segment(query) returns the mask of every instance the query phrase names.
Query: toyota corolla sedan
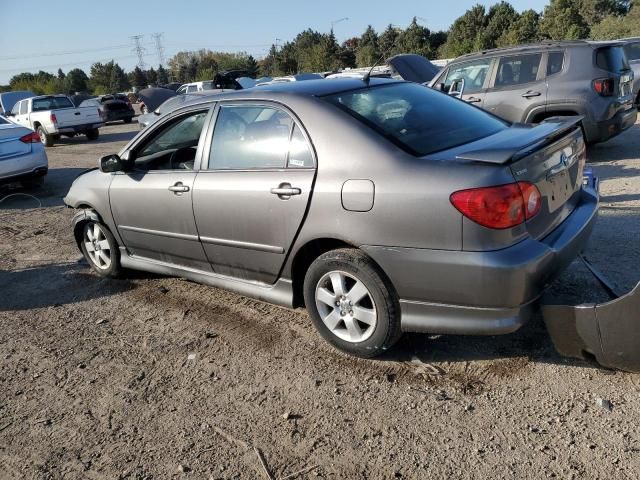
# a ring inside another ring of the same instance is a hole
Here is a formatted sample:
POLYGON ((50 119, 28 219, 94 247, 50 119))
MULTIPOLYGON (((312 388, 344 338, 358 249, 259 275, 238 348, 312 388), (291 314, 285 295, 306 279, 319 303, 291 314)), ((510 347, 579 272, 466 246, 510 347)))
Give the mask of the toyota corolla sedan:
POLYGON ((528 319, 545 287, 585 247, 597 215, 598 193, 583 184, 585 146, 578 118, 550 120, 538 125, 513 125, 443 93, 416 84, 386 79, 338 79, 287 83, 196 99, 159 118, 116 154, 101 158, 100 168, 81 175, 74 182, 64 202, 76 210, 72 232, 91 267, 102 276, 116 276, 125 268, 178 276, 288 307, 306 307, 318 332, 338 349, 367 358, 389 349, 403 332, 492 335, 513 332, 528 319))
POLYGON ((44 148, 37 133, 25 127, 16 124, 0 115, 0 184, 19 182, 28 187, 41 185, 48 170, 48 159, 44 148))

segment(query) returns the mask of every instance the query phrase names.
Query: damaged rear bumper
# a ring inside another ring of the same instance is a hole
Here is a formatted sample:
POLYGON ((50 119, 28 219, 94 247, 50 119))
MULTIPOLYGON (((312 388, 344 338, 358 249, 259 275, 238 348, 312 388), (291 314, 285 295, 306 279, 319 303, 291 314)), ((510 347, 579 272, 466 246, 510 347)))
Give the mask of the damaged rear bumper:
POLYGON ((555 347, 560 354, 577 358, 586 358, 593 357, 603 366, 633 372, 640 372, 640 282, 632 291, 606 303, 571 306, 563 305, 542 305, 542 311, 544 320, 555 347))

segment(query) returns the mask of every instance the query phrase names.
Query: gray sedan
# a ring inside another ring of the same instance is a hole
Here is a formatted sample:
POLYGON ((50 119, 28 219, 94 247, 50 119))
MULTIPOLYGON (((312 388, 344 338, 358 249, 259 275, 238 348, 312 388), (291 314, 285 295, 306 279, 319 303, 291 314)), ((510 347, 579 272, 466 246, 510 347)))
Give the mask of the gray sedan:
POLYGON ((18 182, 26 186, 41 185, 48 170, 48 159, 43 145, 37 133, 25 127, 15 124, 0 115, 0 184, 18 182))
POLYGON ((116 276, 125 268, 178 276, 289 307, 305 306, 320 334, 336 348, 367 358, 388 350, 405 331, 460 334, 497 334, 513 332, 529 318, 536 301, 549 283, 585 246, 597 216, 597 192, 582 184, 586 153, 578 117, 552 120, 536 125, 510 124, 448 95, 416 84, 385 79, 340 79, 289 83, 195 99, 159 119, 116 154, 101 158, 100 168, 77 177, 64 201, 77 210, 72 233, 92 268, 102 276, 116 276))

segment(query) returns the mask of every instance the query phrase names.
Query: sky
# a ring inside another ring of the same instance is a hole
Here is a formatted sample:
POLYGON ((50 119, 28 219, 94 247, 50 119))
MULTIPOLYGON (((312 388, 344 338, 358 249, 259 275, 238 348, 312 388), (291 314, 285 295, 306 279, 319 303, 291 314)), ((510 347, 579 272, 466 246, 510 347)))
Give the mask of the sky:
MULTIPOLYGON (((143 59, 147 66, 157 67, 159 59, 153 34, 162 33, 161 42, 166 60, 178 51, 205 48, 224 51, 245 51, 259 58, 265 55, 271 45, 277 41, 281 44, 294 38, 296 34, 307 28, 327 33, 335 21, 348 18, 333 25, 338 42, 361 34, 369 23, 379 32, 389 24, 406 27, 415 15, 421 24, 432 30, 446 30, 453 21, 474 4, 492 5, 495 1, 462 0, 438 2, 422 0, 372 0, 368 1, 324 0, 313 2, 301 0, 235 0, 224 2, 193 0, 178 1, 158 0, 105 0, 101 2, 89 0, 0 0, 0 17, 3 21, 0 31, 0 84, 7 84, 12 75, 25 71, 45 70, 55 73, 59 67, 64 71, 80 67, 88 73, 91 63, 113 59, 128 71, 138 63, 131 36, 142 35, 143 59)), ((512 0, 511 4, 519 11, 532 8, 540 12, 548 0, 512 0)))

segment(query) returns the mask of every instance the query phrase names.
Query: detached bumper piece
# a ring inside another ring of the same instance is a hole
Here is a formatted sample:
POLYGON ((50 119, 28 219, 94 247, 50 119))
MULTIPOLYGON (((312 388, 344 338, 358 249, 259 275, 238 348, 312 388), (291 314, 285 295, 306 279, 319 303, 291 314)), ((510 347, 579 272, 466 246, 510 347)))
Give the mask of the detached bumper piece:
MULTIPOLYGON (((571 357, 580 358, 595 357, 598 363, 605 367, 632 372, 640 372, 640 282, 632 291, 608 302, 599 304, 586 304, 574 306, 560 305, 542 305, 542 311, 544 320, 555 347, 560 354, 571 357)), ((612 288, 596 271, 591 271, 611 294, 612 288)))

